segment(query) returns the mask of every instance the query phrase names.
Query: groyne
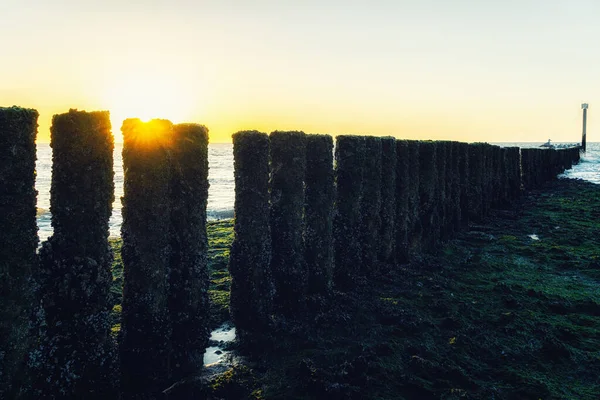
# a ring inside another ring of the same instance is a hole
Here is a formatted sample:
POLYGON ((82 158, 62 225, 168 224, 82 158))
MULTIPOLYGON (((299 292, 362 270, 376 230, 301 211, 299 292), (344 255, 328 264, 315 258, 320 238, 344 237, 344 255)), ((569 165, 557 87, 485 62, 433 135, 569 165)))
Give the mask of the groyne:
MULTIPOLYGON (((113 199, 112 136, 108 112, 71 111, 54 117, 52 127, 53 167, 51 208, 54 233, 36 256, 34 168, 37 113, 33 110, 0 108, 1 184, 2 272, 1 332, 9 341, 3 341, 0 381, 5 397, 105 398, 119 393, 125 398, 160 398, 164 389, 195 374, 202 366, 202 355, 208 343, 208 288, 206 210, 208 189, 207 128, 193 124, 174 125, 165 119, 145 122, 132 118, 123 122, 123 160, 125 173, 122 226, 124 279, 121 321, 118 337, 111 334, 108 317, 112 304, 109 291, 111 255, 108 244, 108 220, 113 199)), ((427 252, 434 252, 457 232, 485 219, 493 207, 510 207, 523 191, 539 188, 579 160, 579 149, 524 149, 444 141, 418 141, 344 135, 333 138, 327 135, 308 135, 302 132, 272 132, 241 131, 233 135, 235 187, 235 234, 229 257, 231 288, 230 312, 242 346, 257 348, 301 319, 315 315, 333 289, 349 293, 373 279, 427 252)))

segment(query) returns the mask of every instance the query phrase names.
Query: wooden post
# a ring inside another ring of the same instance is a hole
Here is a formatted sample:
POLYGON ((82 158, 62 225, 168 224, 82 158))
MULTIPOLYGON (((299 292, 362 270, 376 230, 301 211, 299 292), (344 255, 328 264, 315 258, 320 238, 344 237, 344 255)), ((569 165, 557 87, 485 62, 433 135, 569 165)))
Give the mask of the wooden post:
POLYGON ((17 107, 0 107, 0 195, 0 282, 0 398, 17 398, 26 378, 26 358, 33 340, 30 334, 30 317, 35 307, 33 279, 37 269, 37 261, 36 250, 38 242, 36 219, 36 203, 37 193, 34 187, 35 183, 36 138, 38 114, 36 110, 17 107))
POLYGON ((255 131, 245 131, 236 133, 232 136, 233 142, 235 188, 235 215, 234 238, 231 248, 229 262, 229 270, 231 278, 230 303, 230 312, 236 327, 236 334, 244 347, 263 342, 270 329, 272 304, 274 289, 270 267, 271 255, 271 231, 269 221, 269 138, 267 134, 255 131))

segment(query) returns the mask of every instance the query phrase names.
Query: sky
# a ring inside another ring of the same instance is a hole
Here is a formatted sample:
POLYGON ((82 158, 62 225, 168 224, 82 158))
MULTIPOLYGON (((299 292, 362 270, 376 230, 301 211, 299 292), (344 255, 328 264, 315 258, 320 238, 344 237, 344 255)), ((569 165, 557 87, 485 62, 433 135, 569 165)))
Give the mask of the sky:
POLYGON ((38 141, 48 142, 52 115, 74 108, 82 110, 109 110, 116 140, 121 141, 120 128, 123 118, 167 118, 174 122, 197 122, 209 127, 211 142, 231 142, 231 134, 240 130, 301 130, 309 133, 389 135, 411 139, 444 139, 466 141, 579 141, 581 136, 581 102, 589 103, 587 141, 600 141, 600 119, 595 119, 595 104, 600 108, 600 2, 595 0, 495 1, 467 0, 274 1, 268 0, 171 1, 0 0, 0 106, 17 105, 36 109, 40 112, 38 141))

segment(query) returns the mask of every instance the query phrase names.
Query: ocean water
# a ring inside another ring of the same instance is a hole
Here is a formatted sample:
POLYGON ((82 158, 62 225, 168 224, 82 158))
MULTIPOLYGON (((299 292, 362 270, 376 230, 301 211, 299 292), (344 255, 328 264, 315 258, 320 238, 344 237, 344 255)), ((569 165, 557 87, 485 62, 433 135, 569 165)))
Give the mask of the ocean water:
MULTIPOLYGON (((586 148, 586 152, 581 154, 581 159, 579 164, 573 166, 572 170, 567 170, 562 174, 558 176, 560 178, 582 179, 596 184, 600 184, 600 142, 588 142, 586 148)), ((523 148, 539 147, 543 142, 538 142, 534 143, 530 142, 523 142, 519 143, 492 143, 506 147, 513 146, 517 146, 523 148)), ((576 143, 569 143, 553 142, 553 144, 558 145, 564 144, 577 145, 576 143)))
MULTIPOLYGON (((233 217, 234 193, 233 158, 233 144, 209 144, 209 194, 207 208, 207 215, 209 220, 214 220, 233 217)), ((40 241, 46 240, 52 233, 50 206, 50 193, 52 158, 52 150, 47 143, 37 143, 36 188, 38 192, 37 216, 38 234, 40 241)), ((114 152, 115 196, 112 214, 109 221, 110 237, 119 237, 122 220, 121 211, 121 199, 123 190, 122 144, 116 143, 114 152)))
MULTIPOLYGON (((209 181, 210 185, 207 209, 208 220, 214 220, 233 217, 234 193, 233 160, 233 144, 209 144, 209 181)), ((36 186, 38 193, 38 212, 37 219, 40 241, 46 240, 52 233, 50 207, 50 186, 51 182, 52 150, 48 144, 41 143, 37 145, 36 186)), ((581 162, 562 176, 569 178, 580 178, 600 185, 600 143, 588 143, 586 153, 582 155, 581 162)), ((114 238, 120 236, 120 227, 122 222, 121 211, 121 198, 123 194, 123 174, 121 154, 122 150, 122 144, 116 144, 114 154, 115 188, 115 200, 113 204, 113 212, 109 222, 110 234, 114 238)), ((537 147, 543 143, 494 143, 503 146, 537 147)))

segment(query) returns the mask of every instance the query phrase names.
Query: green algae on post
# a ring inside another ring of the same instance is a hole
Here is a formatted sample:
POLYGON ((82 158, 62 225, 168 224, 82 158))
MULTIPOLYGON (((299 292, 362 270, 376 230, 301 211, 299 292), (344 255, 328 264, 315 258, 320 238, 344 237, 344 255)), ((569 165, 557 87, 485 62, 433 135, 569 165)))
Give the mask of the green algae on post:
POLYGON ((71 109, 68 113, 53 116, 51 130, 51 146, 53 150, 51 193, 51 206, 53 234, 42 246, 40 253, 40 294, 45 316, 41 352, 44 364, 37 387, 45 395, 83 397, 93 392, 97 399, 108 395, 110 387, 113 383, 113 354, 108 317, 111 308, 109 292, 112 279, 110 269, 113 257, 108 244, 109 229, 108 225, 114 199, 113 168, 113 138, 108 111, 86 112, 71 109))
POLYGON ((469 220, 477 222, 481 221, 484 215, 483 206, 483 191, 484 157, 484 143, 474 143, 469 145, 469 150, 468 165, 469 169, 468 178, 469 176, 468 191, 468 216, 469 220))
POLYGON ((267 134, 255 131, 244 131, 233 134, 234 175, 235 181, 235 211, 234 240, 230 251, 229 270, 231 278, 230 301, 230 310, 232 319, 236 326, 236 334, 241 343, 246 346, 267 340, 270 333, 273 304, 274 288, 270 267, 271 255, 271 235, 269 219, 269 138, 267 134))
POLYGON ((304 231, 305 259, 307 264, 308 278, 308 294, 328 294, 332 288, 333 266, 333 216, 334 194, 333 153, 333 141, 330 135, 316 135, 306 135, 306 161, 305 184, 305 222, 304 231))
POLYGON ((396 141, 394 137, 383 137, 381 140, 382 153, 381 164, 381 198, 379 243, 378 256, 378 261, 388 268, 394 264, 396 259, 396 239, 395 235, 396 227, 396 167, 397 160, 396 153, 396 141))
POLYGON ((408 141, 399 139, 396 143, 396 154, 397 158, 396 167, 394 172, 395 178, 395 195, 396 205, 395 236, 396 260, 400 263, 406 263, 409 259, 409 232, 408 228, 409 222, 409 200, 410 182, 411 178, 409 175, 409 152, 408 141))
POLYGON ((362 260, 361 227, 361 202, 363 190, 363 180, 364 162, 366 155, 364 137, 347 135, 336 136, 335 157, 336 201, 337 211, 334 218, 334 241, 335 255, 334 282, 338 288, 349 289, 355 284, 362 260))
POLYGON ((306 162, 306 141, 304 132, 287 132, 275 131, 270 134, 270 158, 271 166, 270 189, 271 193, 270 216, 272 250, 271 259, 271 269, 275 285, 275 295, 274 304, 277 311, 287 316, 292 316, 303 307, 304 303, 308 280, 308 274, 304 257, 304 245, 302 235, 303 230, 304 194, 304 182, 306 162))
POLYGON ((508 178, 508 198, 512 201, 518 198, 520 194, 521 188, 521 170, 520 149, 517 147, 508 147, 507 150, 507 161, 509 165, 508 178))
POLYGON ((36 140, 38 114, 36 110, 17 107, 0 107, 0 233, 0 311, 0 398, 14 398, 26 383, 24 369, 27 354, 33 341, 30 332, 30 319, 34 310, 34 275, 37 269, 36 249, 38 242, 36 219, 36 203, 37 193, 34 187, 35 182, 36 140))
POLYGON ((420 254, 422 245, 421 242, 423 232, 420 217, 420 197, 419 193, 420 187, 420 170, 419 141, 413 140, 407 141, 408 151, 408 167, 409 175, 407 223, 408 240, 409 254, 411 257, 415 255, 420 254))
POLYGON ((435 241, 437 242, 448 239, 447 224, 448 218, 446 214, 447 210, 447 167, 449 163, 449 141, 436 141, 435 144, 437 148, 436 157, 437 182, 435 190, 435 205, 437 218, 434 224, 435 241))
POLYGON ((451 180, 452 192, 451 200, 452 204, 451 208, 452 212, 452 232, 458 232, 461 227, 462 212, 460 207, 461 187, 460 165, 462 157, 463 156, 460 150, 461 142, 452 142, 452 157, 451 180))
POLYGON ((173 380, 179 380, 199 370, 203 364, 203 355, 208 344, 210 315, 208 291, 209 280, 207 262, 208 242, 206 228, 206 211, 208 195, 208 129, 204 126, 196 124, 178 124, 173 126, 171 193, 171 222, 172 226, 171 249, 171 258, 169 276, 169 311, 172 329, 171 336, 171 355, 170 362, 173 380))
POLYGON ((378 273, 378 247, 380 242, 379 235, 381 223, 380 217, 381 201, 381 138, 372 136, 365 136, 365 156, 364 160, 361 203, 361 231, 362 255, 361 272, 367 276, 378 273))
POLYGON ((438 184, 437 159, 437 142, 429 141, 421 141, 419 144, 419 180, 420 220, 422 228, 422 242, 423 250, 428 251, 433 251, 438 242, 439 238, 439 217, 438 213, 439 200, 437 196, 438 192, 436 188, 438 184))
POLYGON ((171 260, 171 206, 170 187, 172 174, 170 152, 173 129, 172 122, 165 120, 155 120, 145 123, 137 119, 127 119, 122 124, 123 140, 124 190, 121 233, 123 241, 122 256, 124 267, 124 279, 120 346, 122 389, 126 396, 140 395, 151 397, 165 389, 169 374, 169 358, 171 329, 168 314, 169 299, 167 274, 171 260))
POLYGON ((460 191, 459 199, 460 207, 460 221, 461 227, 468 227, 469 219, 469 175, 470 171, 469 164, 469 143, 458 142, 458 147, 459 159, 458 168, 460 191))

